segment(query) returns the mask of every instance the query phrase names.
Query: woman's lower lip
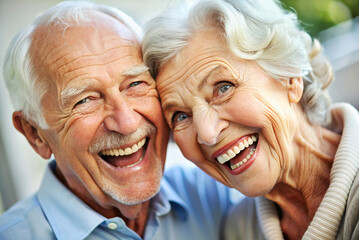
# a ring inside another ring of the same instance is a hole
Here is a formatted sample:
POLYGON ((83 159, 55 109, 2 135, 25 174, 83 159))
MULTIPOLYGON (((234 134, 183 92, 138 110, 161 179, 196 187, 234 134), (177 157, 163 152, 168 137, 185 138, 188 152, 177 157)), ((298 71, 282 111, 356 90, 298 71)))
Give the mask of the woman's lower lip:
POLYGON ((254 162, 256 157, 256 153, 254 153, 247 161, 240 166, 232 170, 231 168, 224 164, 224 168, 231 174, 233 175, 237 175, 242 173, 248 169, 254 162))
POLYGON ((257 145, 254 152, 248 160, 240 166, 234 169, 232 169, 226 164, 221 165, 231 174, 234 175, 238 175, 244 172, 245 171, 255 162, 257 155, 258 150, 260 146, 260 139, 258 139, 257 145))

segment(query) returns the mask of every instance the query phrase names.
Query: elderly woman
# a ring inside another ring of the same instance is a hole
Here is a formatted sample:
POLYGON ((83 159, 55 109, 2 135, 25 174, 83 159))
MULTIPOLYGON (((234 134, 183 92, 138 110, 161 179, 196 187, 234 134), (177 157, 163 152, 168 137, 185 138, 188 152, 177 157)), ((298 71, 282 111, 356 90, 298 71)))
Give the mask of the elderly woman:
POLYGON ((326 89, 332 80, 331 67, 322 54, 320 43, 299 28, 295 14, 283 10, 278 2, 273 0, 203 0, 168 11, 148 23, 143 43, 143 52, 145 60, 157 81, 157 87, 161 98, 164 115, 173 132, 174 139, 185 156, 214 178, 248 196, 231 214, 227 223, 226 237, 236 239, 359 239, 359 179, 358 175, 359 161, 359 113, 348 104, 331 105, 326 89))

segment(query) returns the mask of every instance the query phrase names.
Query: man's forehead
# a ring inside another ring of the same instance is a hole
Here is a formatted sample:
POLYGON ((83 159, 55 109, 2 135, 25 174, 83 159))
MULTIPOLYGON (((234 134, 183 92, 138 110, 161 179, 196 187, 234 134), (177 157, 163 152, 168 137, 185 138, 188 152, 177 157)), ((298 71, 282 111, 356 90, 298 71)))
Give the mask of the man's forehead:
MULTIPOLYGON (((135 36, 126 26, 114 19, 108 19, 108 24, 101 23, 95 27, 90 25, 67 27, 65 34, 62 28, 51 26, 49 28, 41 27, 35 31, 33 38, 33 43, 30 49, 33 62, 36 69, 44 71, 39 74, 47 73, 52 75, 54 71, 61 75, 62 67, 67 65, 73 62, 74 67, 77 67, 76 62, 81 61, 91 61, 91 56, 102 55, 102 57, 109 60, 129 56, 138 58, 138 61, 142 61, 140 45, 135 36)), ((66 69, 65 72, 70 69, 66 69)))
POLYGON ((98 29, 107 28, 111 28, 115 31, 117 30, 119 34, 123 38, 133 38, 132 35, 135 35, 132 29, 121 20, 114 17, 103 12, 91 9, 84 9, 83 14, 73 15, 68 15, 65 13, 55 18, 50 21, 38 25, 33 33, 39 33, 43 36, 44 35, 53 36, 58 34, 61 35, 65 35, 69 29, 74 29, 77 31, 82 28, 89 28, 98 29))
POLYGON ((106 36, 109 35, 115 40, 120 41, 122 40, 124 45, 128 44, 140 46, 135 35, 131 29, 119 20, 112 17, 101 12, 91 10, 84 23, 77 23, 70 19, 68 24, 56 23, 52 23, 49 25, 39 25, 34 31, 32 35, 32 41, 30 49, 34 55, 45 53, 51 49, 56 47, 61 48, 67 45, 72 45, 72 44, 80 41, 90 43, 92 38, 88 36, 97 37, 102 40, 107 40, 106 36))

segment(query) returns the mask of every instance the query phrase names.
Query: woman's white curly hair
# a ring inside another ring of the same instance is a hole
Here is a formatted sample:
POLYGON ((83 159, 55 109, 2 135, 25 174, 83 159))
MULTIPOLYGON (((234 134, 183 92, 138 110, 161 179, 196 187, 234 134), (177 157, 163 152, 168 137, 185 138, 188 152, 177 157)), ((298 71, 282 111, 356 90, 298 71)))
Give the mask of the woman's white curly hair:
POLYGON ((273 0, 199 0, 188 4, 181 4, 170 10, 166 11, 153 19, 145 26, 143 42, 143 54, 145 62, 149 67, 152 74, 155 78, 159 68, 171 59, 178 56, 179 52, 186 46, 195 32, 209 28, 216 28, 224 37, 230 50, 241 59, 253 60, 272 77, 278 80, 287 79, 291 77, 304 77, 304 91, 301 104, 310 121, 324 125, 329 121, 329 109, 331 102, 326 89, 331 82, 333 76, 331 66, 322 53, 320 44, 317 40, 313 40, 299 25, 296 14, 283 9, 279 1, 273 0))

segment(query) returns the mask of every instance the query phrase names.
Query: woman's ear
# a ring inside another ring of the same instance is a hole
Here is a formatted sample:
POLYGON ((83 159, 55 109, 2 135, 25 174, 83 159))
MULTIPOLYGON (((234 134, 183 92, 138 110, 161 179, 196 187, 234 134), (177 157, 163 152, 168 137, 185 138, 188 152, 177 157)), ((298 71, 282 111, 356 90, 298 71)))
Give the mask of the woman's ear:
POLYGON ((303 90, 304 86, 303 85, 303 81, 302 77, 297 77, 299 78, 291 78, 289 79, 288 88, 288 97, 290 102, 293 103, 298 103, 300 100, 303 94, 303 90))
POLYGON ((52 153, 51 149, 45 139, 41 137, 40 132, 39 134, 40 129, 34 124, 29 122, 22 112, 20 111, 15 111, 12 116, 13 124, 18 131, 24 135, 34 150, 42 157, 46 159, 50 158, 52 153))

